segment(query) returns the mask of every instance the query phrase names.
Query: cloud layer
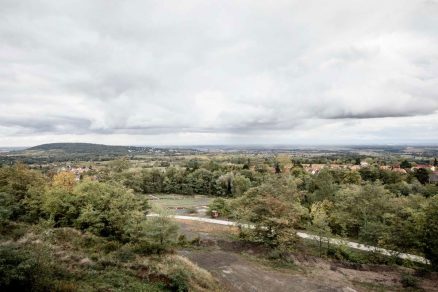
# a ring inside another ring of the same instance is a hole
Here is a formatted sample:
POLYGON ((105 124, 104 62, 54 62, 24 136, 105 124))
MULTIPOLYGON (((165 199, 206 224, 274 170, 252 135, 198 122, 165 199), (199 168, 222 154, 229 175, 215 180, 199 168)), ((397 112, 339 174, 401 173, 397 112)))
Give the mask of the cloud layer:
POLYGON ((322 1, 171 1, 30 1, 0 0, 0 145, 28 145, 54 141, 83 141, 119 144, 289 143, 294 144, 347 143, 438 143, 438 2, 433 0, 331 1, 329 5, 322 1))

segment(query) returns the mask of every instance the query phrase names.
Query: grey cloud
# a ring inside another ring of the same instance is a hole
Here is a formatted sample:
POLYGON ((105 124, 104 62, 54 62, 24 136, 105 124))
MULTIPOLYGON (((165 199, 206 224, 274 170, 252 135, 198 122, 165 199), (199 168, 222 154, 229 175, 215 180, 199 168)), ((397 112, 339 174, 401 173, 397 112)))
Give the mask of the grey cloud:
MULTIPOLYGON (((77 138, 93 136, 132 135, 132 141, 148 141, 164 135, 195 135, 216 141, 214 137, 232 136, 237 141, 257 142, 261 135, 273 135, 282 143, 301 133, 307 139, 323 134, 326 126, 335 127, 342 133, 343 120, 358 120, 347 127, 358 129, 350 133, 361 133, 361 121, 379 118, 419 120, 435 115, 438 108, 438 26, 436 2, 403 0, 357 2, 344 0, 337 0, 325 8, 316 1, 279 1, 274 5, 268 1, 252 2, 190 0, 186 1, 34 1, 25 4, 19 1, 0 0, 0 108, 6 114, 0 117, 0 137, 13 139, 14 135, 70 135, 77 138)), ((370 135, 390 136, 377 131, 370 135)), ((415 131, 406 130, 406 135, 412 136, 415 131)))
POLYGON ((72 117, 58 117, 54 116, 50 117, 6 117, 2 116, 4 117, 0 117, 0 124, 4 127, 16 127, 19 129, 16 134, 24 134, 47 133, 63 133, 67 132, 72 133, 82 133, 87 132, 90 126, 90 121, 83 119, 76 118, 72 117))
POLYGON ((345 113, 336 115, 328 116, 323 116, 320 118, 333 119, 372 119, 381 118, 402 117, 408 117, 427 114, 432 114, 433 112, 424 113, 422 112, 401 112, 401 113, 386 111, 383 111, 379 112, 357 113, 345 113))

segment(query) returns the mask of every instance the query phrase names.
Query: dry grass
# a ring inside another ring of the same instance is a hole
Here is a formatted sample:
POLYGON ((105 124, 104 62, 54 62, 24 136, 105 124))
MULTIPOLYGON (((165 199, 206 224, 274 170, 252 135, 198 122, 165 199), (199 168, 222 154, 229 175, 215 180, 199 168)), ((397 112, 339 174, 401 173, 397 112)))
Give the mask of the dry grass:
POLYGON ((158 266, 161 272, 169 275, 177 273, 181 271, 188 277, 188 281, 191 291, 197 291, 201 292, 212 291, 222 291, 219 287, 218 283, 210 273, 203 269, 198 266, 186 258, 178 255, 165 255, 162 259, 158 266))
POLYGON ((119 243, 87 233, 83 233, 73 228, 49 228, 45 229, 29 227, 27 231, 17 240, 0 240, 0 246, 17 247, 38 251, 43 250, 49 256, 41 260, 45 262, 52 262, 66 275, 62 280, 53 278, 53 284, 60 285, 60 291, 138 291, 161 291, 160 285, 171 285, 178 283, 187 287, 191 291, 221 291, 217 282, 210 273, 194 264, 185 258, 174 254, 160 255, 148 255, 135 254, 129 244, 124 246, 119 243))
POLYGON ((200 232, 212 234, 224 234, 222 233, 237 235, 239 234, 239 230, 237 227, 233 226, 229 226, 214 224, 212 224, 204 222, 192 221, 179 219, 175 219, 176 222, 179 222, 184 224, 188 226, 190 226, 190 230, 194 232, 200 232))

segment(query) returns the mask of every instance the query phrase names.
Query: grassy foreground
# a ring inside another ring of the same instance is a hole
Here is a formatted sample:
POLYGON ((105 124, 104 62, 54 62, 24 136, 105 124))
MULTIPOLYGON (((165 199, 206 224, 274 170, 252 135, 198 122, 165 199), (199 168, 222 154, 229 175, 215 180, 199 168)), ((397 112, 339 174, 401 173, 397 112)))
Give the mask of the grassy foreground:
MULTIPOLYGON (((32 287, 32 291, 189 291, 219 291, 218 285, 211 275, 185 258, 171 253, 155 255, 148 255, 143 252, 141 246, 121 243, 97 236, 87 232, 83 233, 73 228, 48 228, 38 225, 15 224, 10 226, 8 234, 3 233, 0 243, 0 276, 3 283, 9 283, 9 286, 24 292, 28 287, 32 287)), ((2 291, 9 291, 7 287, 0 287, 2 291)))

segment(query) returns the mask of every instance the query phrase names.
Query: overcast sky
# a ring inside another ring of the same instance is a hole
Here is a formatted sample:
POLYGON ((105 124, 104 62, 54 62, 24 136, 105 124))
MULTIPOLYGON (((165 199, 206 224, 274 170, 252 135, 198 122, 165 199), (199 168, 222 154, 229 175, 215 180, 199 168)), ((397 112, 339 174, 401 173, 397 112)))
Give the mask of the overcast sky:
POLYGON ((40 1, 0 0, 0 146, 28 146, 51 142, 75 141, 114 144, 157 145, 168 144, 338 144, 438 143, 438 0, 288 1, 225 0, 173 1, 92 1, 40 1))

